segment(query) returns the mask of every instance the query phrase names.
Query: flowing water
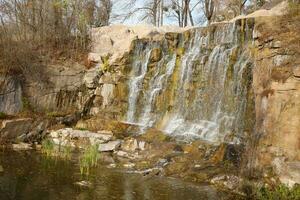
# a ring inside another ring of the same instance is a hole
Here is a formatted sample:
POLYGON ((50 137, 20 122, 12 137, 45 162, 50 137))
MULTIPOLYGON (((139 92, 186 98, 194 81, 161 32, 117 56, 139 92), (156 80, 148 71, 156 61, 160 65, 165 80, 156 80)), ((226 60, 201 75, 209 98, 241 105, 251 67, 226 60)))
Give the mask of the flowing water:
POLYGON ((218 191, 212 187, 207 185, 199 185, 183 182, 175 179, 161 178, 149 178, 134 174, 127 173, 114 169, 110 169, 100 166, 96 169, 92 171, 91 175, 88 179, 81 176, 79 172, 79 167, 75 161, 50 160, 35 152, 0 152, 0 165, 4 168, 4 172, 0 172, 0 199, 3 200, 110 200, 114 199, 119 200, 188 200, 231 199, 226 193, 218 191), (80 187, 73 183, 83 180, 88 180, 92 183, 90 188, 80 187))
POLYGON ((249 31, 243 32, 238 25, 232 23, 217 26, 215 31, 210 34, 205 29, 195 29, 194 33, 189 41, 181 41, 179 51, 170 51, 165 43, 161 44, 150 42, 147 44, 137 45, 134 54, 134 61, 132 67, 131 78, 128 84, 129 88, 129 106, 127 117, 127 122, 138 124, 142 126, 142 133, 150 127, 155 127, 160 129, 169 134, 185 140, 198 138, 214 142, 222 142, 229 138, 230 142, 239 143, 244 133, 244 125, 249 89, 252 82, 248 75, 252 68, 252 62, 249 58, 249 53, 244 49, 245 41, 241 42, 242 34, 248 34, 249 31), (157 63, 151 63, 151 54, 154 48, 161 48, 163 56, 157 63))

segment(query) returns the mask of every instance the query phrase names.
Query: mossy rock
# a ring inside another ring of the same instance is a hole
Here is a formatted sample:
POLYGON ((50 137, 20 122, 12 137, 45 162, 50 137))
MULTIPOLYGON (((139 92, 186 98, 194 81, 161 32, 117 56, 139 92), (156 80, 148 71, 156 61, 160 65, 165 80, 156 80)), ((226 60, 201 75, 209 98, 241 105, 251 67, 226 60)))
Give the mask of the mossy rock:
POLYGON ((118 121, 105 119, 99 118, 93 118, 86 120, 82 120, 78 121, 75 128, 78 129, 83 129, 93 131, 99 131, 101 130, 112 131, 115 137, 119 139, 122 139, 129 136, 137 133, 139 129, 139 127, 134 125, 129 124, 118 121))
POLYGON ((144 170, 152 168, 154 166, 150 163, 152 162, 146 161, 139 161, 141 162, 137 162, 135 168, 138 170, 144 170))
POLYGON ((184 41, 186 41, 190 40, 191 36, 191 32, 190 31, 186 31, 183 33, 184 41))
POLYGON ((207 173, 201 172, 187 172, 189 173, 185 174, 183 178, 186 180, 200 183, 204 183, 209 181, 209 177, 207 173))
POLYGON ((189 168, 187 163, 183 162, 182 163, 178 162, 174 162, 167 165, 167 167, 165 169, 165 173, 168 177, 170 175, 174 175, 181 176, 185 171, 189 170, 187 169, 189 168))
POLYGON ((179 47, 179 49, 178 47, 176 51, 178 56, 183 56, 185 52, 185 48, 183 47, 179 47))
POLYGON ((112 70, 109 68, 111 68, 109 62, 110 55, 105 56, 101 57, 102 63, 100 67, 100 69, 103 73, 104 72, 112 70))
POLYGON ((150 129, 146 131, 146 133, 141 136, 144 141, 145 139, 145 141, 150 143, 153 142, 165 142, 170 141, 170 137, 166 135, 166 134, 159 130, 155 129, 150 129))
POLYGON ((151 62, 158 62, 162 57, 162 50, 159 48, 154 48, 151 53, 151 57, 150 58, 151 62))

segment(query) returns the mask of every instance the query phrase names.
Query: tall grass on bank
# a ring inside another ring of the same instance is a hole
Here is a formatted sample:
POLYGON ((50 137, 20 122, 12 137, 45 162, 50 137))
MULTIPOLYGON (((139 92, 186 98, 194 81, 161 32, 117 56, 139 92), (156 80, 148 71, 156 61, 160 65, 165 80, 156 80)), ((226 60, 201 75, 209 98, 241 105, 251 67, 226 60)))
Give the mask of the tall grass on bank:
POLYGON ((42 153, 44 153, 47 157, 51 157, 64 159, 69 160, 71 159, 72 147, 70 145, 64 146, 56 146, 51 140, 47 139, 42 142, 42 153))
POLYGON ((84 175, 89 175, 90 173, 91 168, 96 167, 98 164, 99 157, 99 153, 98 151, 99 145, 92 145, 94 146, 89 146, 84 152, 79 161, 80 171, 81 174, 84 175))

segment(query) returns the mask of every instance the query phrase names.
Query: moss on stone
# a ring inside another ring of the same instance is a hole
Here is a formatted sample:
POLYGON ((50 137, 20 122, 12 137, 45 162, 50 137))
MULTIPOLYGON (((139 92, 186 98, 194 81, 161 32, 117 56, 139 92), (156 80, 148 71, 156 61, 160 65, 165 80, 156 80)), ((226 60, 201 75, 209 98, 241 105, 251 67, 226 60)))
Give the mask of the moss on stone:
POLYGON ((4 119, 8 117, 7 116, 4 112, 0 112, 0 119, 4 119))
POLYGON ((176 50, 178 56, 183 56, 185 52, 185 48, 183 47, 178 47, 176 50))
POLYGON ((178 175, 180 176, 182 174, 186 171, 187 171, 189 167, 188 167, 187 163, 183 162, 182 163, 176 162, 172 162, 174 163, 170 163, 165 169, 165 173, 167 176, 174 175, 178 175))
POLYGON ((162 50, 159 48, 154 48, 151 53, 151 54, 150 58, 151 62, 158 62, 162 57, 162 50))
POLYGON ((147 130, 145 134, 142 135, 142 139, 144 139, 146 141, 151 143, 152 142, 165 142, 170 140, 170 137, 169 137, 161 131, 156 129, 150 129, 148 130, 147 130))
POLYGON ((111 56, 108 55, 106 56, 101 57, 102 63, 100 67, 100 70, 103 72, 110 71, 109 57, 111 56))

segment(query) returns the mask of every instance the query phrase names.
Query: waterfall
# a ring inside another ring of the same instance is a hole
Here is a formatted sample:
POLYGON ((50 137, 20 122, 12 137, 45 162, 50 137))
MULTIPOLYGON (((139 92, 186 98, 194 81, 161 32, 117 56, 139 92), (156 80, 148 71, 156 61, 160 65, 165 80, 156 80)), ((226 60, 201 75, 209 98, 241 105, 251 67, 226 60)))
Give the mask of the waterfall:
POLYGON ((190 40, 181 43, 178 47, 184 49, 184 53, 181 54, 176 51, 171 51, 162 44, 155 45, 151 44, 146 45, 146 48, 137 47, 135 51, 135 59, 132 65, 131 78, 129 82, 129 92, 127 120, 128 122, 140 124, 142 128, 141 132, 153 127, 159 128, 168 134, 183 140, 200 139, 216 142, 221 142, 231 137, 230 141, 238 143, 243 134, 244 125, 243 120, 246 110, 249 81, 246 73, 251 70, 252 64, 247 52, 238 41, 239 32, 235 23, 229 23, 222 26, 217 26, 213 33, 208 34, 207 30, 199 29, 195 29, 190 40), (151 51, 159 46, 163 51, 163 57, 156 63, 151 63, 151 51))
POLYGON ((147 47, 144 51, 142 45, 138 45, 136 48, 135 55, 138 55, 140 59, 136 59, 133 64, 133 70, 132 72, 133 76, 130 80, 129 87, 129 98, 128 103, 129 101, 129 106, 127 116, 127 121, 131 123, 135 123, 136 102, 139 94, 142 89, 142 81, 146 74, 148 65, 150 60, 151 52, 151 47, 147 47))
POLYGON ((147 102, 145 108, 144 108, 140 123, 141 124, 145 127, 152 127, 155 122, 155 116, 150 115, 152 110, 153 110, 154 102, 155 99, 159 93, 164 87, 167 81, 172 74, 174 70, 176 61, 176 57, 177 56, 173 55, 170 61, 167 63, 166 68, 166 72, 161 74, 157 73, 150 82, 150 90, 149 90, 147 95, 146 96, 146 100, 147 102))

